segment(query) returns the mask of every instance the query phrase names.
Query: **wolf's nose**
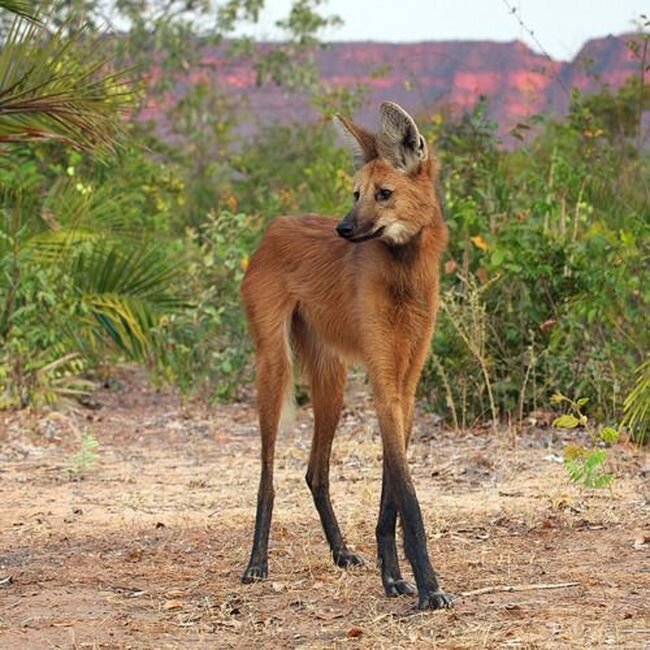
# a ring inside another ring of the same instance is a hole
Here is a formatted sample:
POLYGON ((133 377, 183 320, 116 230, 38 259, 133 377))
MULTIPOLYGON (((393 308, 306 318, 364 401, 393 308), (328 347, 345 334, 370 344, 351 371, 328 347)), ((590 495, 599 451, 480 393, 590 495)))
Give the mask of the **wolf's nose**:
POLYGON ((336 230, 340 237, 348 238, 352 235, 353 229, 353 225, 343 222, 337 223, 336 230))

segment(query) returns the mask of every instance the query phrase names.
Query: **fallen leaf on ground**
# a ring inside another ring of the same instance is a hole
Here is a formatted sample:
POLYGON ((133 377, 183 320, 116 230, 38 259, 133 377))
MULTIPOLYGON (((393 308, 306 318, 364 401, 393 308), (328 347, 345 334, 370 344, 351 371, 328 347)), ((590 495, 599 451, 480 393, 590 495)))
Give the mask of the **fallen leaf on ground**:
POLYGON ((637 550, 642 550, 650 541, 650 532, 640 532, 636 537, 633 544, 633 548, 637 550))
POLYGON ((319 611, 315 612, 316 618, 326 621, 331 621, 346 616, 352 610, 349 609, 345 611, 331 611, 333 610, 325 611, 319 611))
POLYGON ((178 599, 167 600, 163 605, 163 610, 167 611, 184 608, 185 604, 185 601, 178 599))

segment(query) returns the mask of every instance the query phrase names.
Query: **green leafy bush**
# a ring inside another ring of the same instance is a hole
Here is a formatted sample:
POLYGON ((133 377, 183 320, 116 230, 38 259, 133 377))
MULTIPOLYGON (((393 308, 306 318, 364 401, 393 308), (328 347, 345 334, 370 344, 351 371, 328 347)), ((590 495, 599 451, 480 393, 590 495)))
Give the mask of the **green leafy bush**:
MULTIPOLYGON (((16 190, 6 190, 0 208, 0 343, 0 399, 3 406, 23 406, 29 403, 50 403, 88 389, 83 373, 112 359, 127 358, 155 367, 164 360, 159 327, 169 313, 176 313, 188 305, 182 290, 183 261, 176 250, 178 245, 154 227, 157 222, 171 220, 163 201, 143 215, 132 215, 130 204, 142 202, 142 189, 135 192, 115 191, 111 183, 122 184, 118 174, 107 181, 80 174, 76 168, 80 160, 78 153, 67 155, 56 148, 52 160, 44 154, 49 148, 20 149, 0 163, 0 184, 16 190)), ((138 153, 142 165, 152 165, 138 153)), ((159 197, 165 192, 157 188, 159 197)))
POLYGON ((602 470, 607 458, 607 452, 600 445, 612 446, 619 440, 619 432, 611 427, 605 427, 594 429, 584 411, 584 407, 589 403, 588 398, 580 398, 574 401, 557 392, 551 399, 551 403, 568 405, 569 411, 553 420, 553 426, 560 428, 571 429, 578 427, 584 427, 589 435, 591 446, 572 444, 566 446, 564 450, 564 464, 571 481, 592 488, 600 488, 610 486, 614 478, 613 474, 602 470))
POLYGON ((248 377, 247 369, 250 358, 250 344, 247 336, 244 316, 239 297, 239 286, 248 262, 248 258, 262 232, 263 222, 261 218, 225 210, 208 213, 206 221, 199 230, 190 232, 188 243, 195 247, 185 280, 192 288, 194 306, 193 310, 170 317, 165 330, 167 345, 169 378, 187 392, 196 391, 208 398, 231 399, 238 396, 240 386, 248 377))
MULTIPOLYGON (((326 118, 311 124, 268 127, 247 141, 238 135, 244 126, 240 103, 201 82, 171 105, 168 115, 173 136, 164 142, 152 128, 130 126, 120 154, 99 165, 89 156, 54 145, 14 146, 0 160, 0 283, 0 407, 54 403, 88 391, 88 379, 125 359, 145 364, 155 378, 209 398, 236 399, 250 378, 251 354, 237 291, 249 257, 269 220, 278 214, 316 212, 340 216, 351 204, 351 164, 326 118)), ((634 370, 646 361, 649 328, 640 327, 648 308, 650 284, 643 281, 647 262, 650 158, 639 144, 638 115, 629 106, 646 106, 648 89, 633 79, 619 91, 573 96, 569 115, 561 119, 533 119, 528 140, 513 150, 502 147, 483 101, 461 118, 439 115, 418 118, 440 157, 450 245, 443 263, 441 308, 431 353, 420 386, 422 401, 460 427, 480 421, 517 420, 548 403, 554 392, 590 398, 590 417, 618 421, 628 394, 626 423, 638 438, 647 426, 647 373, 643 371, 634 392, 634 370)), ((186 12, 179 20, 155 26, 172 50, 161 64, 160 94, 172 86, 174 72, 200 55, 194 42, 186 60, 180 44, 193 25, 186 12)), ((338 107, 348 113, 363 100, 363 88, 345 91, 329 88, 316 92, 312 103, 327 119, 338 107)), ((122 45, 131 53, 140 41, 143 60, 156 49, 146 20, 129 0, 123 7, 134 28, 122 45)), ((308 26, 304 11, 288 29, 299 37, 308 26)), ((243 4, 235 2, 226 22, 237 21, 243 4)), ((269 67, 262 76, 279 78, 269 67)))
POLYGON ((600 103, 577 96, 568 119, 539 125, 536 138, 514 151, 499 148, 494 125, 486 119, 483 104, 457 124, 436 120, 430 125, 443 165, 443 184, 450 235, 449 255, 443 275, 443 307, 434 341, 434 358, 426 369, 422 389, 437 410, 450 413, 450 403, 457 410, 456 418, 467 424, 492 412, 490 392, 500 418, 521 419, 526 412, 540 408, 557 389, 589 397, 599 416, 613 419, 621 415, 624 398, 632 386, 633 369, 642 361, 649 342, 647 328, 637 327, 647 312, 649 292, 642 279, 646 262, 644 249, 650 206, 647 183, 650 161, 647 154, 608 136, 605 126, 598 132, 590 130, 600 103), (480 356, 459 332, 459 323, 468 328, 480 310, 482 333, 474 326, 474 340, 482 339, 480 356))

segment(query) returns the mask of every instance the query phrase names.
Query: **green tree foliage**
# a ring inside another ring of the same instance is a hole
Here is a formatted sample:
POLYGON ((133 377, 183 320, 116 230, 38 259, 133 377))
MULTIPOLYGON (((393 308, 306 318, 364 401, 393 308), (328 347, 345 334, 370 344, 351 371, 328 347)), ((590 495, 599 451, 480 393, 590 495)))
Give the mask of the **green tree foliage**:
MULTIPOLYGON (((242 320, 237 314, 236 281, 241 277, 243 246, 256 240, 257 231, 232 245, 225 241, 226 213, 215 208, 232 205, 229 159, 236 106, 206 82, 197 84, 171 105, 168 118, 184 146, 168 146, 155 132, 119 120, 119 110, 134 103, 135 96, 125 74, 111 72, 109 64, 135 65, 139 73, 160 67, 159 82, 145 86, 149 97, 162 97, 176 82, 176 75, 200 61, 204 46, 220 42, 241 20, 256 20, 262 2, 236 0, 216 6, 212 3, 124 0, 111 6, 92 0, 32 3, 6 2, 0 6, 20 14, 12 23, 2 15, 4 45, 0 57, 0 144, 14 144, 0 162, 1 207, 0 241, 0 407, 51 402, 88 390, 87 375, 113 360, 130 359, 144 363, 160 376, 189 389, 198 387, 204 378, 212 379, 224 396, 234 385, 228 376, 244 366, 245 346, 234 354, 230 339, 236 332, 243 344, 242 320), (58 146, 39 144, 47 139, 101 156, 103 165, 58 146), (123 143, 118 159, 109 157, 120 137, 123 143), (127 33, 108 38, 104 30, 119 31, 127 25, 127 33)), ((299 0, 283 25, 289 40, 252 60, 261 78, 271 78, 282 64, 283 83, 302 87, 309 50, 316 44, 312 32, 332 22, 314 12, 320 0, 299 0), (298 57, 290 67, 277 54, 285 48, 298 57)), ((243 231, 252 218, 232 213, 232 219, 243 231)), ((246 43, 232 42, 244 52, 246 43)))
MULTIPOLYGON (((590 98, 576 96, 568 118, 538 126, 539 134, 531 142, 512 152, 497 147, 493 128, 481 105, 458 124, 444 123, 434 128, 445 172, 444 181, 451 244, 444 282, 446 304, 435 340, 435 362, 429 367, 432 387, 451 377, 446 394, 438 394, 438 408, 453 406, 467 424, 490 413, 490 390, 500 414, 521 418, 526 412, 543 407, 556 389, 591 398, 590 405, 604 417, 615 418, 632 381, 633 369, 641 362, 648 347, 647 328, 640 327, 650 297, 642 277, 647 264, 646 249, 650 199, 648 154, 633 147, 636 129, 630 129, 626 142, 616 144, 604 121, 598 132, 591 127, 604 109, 620 100, 603 95, 590 98), (457 332, 459 323, 472 323, 477 291, 486 314, 476 336, 486 338, 481 362, 457 332)), ((626 97, 632 84, 622 87, 620 95, 626 97)))
POLYGON ((179 184, 172 179, 165 184, 165 167, 148 161, 139 151, 132 152, 131 175, 115 162, 108 185, 79 173, 83 158, 75 152, 59 152, 62 161, 51 162, 52 147, 38 148, 16 148, 0 165, 0 185, 8 189, 4 197, 0 225, 0 318, 0 385, 4 384, 4 405, 56 400, 77 382, 82 372, 98 364, 111 352, 154 366, 164 358, 160 329, 169 313, 177 313, 187 302, 178 279, 183 262, 171 239, 165 240, 165 225, 172 220, 173 207, 179 203, 179 184))
MULTIPOLYGON (((0 400, 6 405, 53 401, 88 390, 87 379, 124 359, 136 360, 185 391, 223 399, 235 397, 250 378, 251 358, 237 290, 251 253, 269 220, 280 213, 320 212, 339 217, 350 208, 351 166, 327 119, 312 124, 262 128, 251 140, 240 137, 246 106, 206 81, 175 95, 166 117, 171 130, 161 139, 159 130, 130 122, 120 154, 97 165, 91 156, 50 143, 16 144, 0 161, 0 183, 4 189, 0 227, 0 400)), ((465 116, 425 115, 418 120, 434 144, 442 165, 442 186, 451 238, 442 273, 442 305, 431 353, 420 387, 424 403, 461 427, 486 419, 521 419, 536 409, 546 409, 555 393, 588 400, 589 418, 617 421, 637 375, 640 383, 628 401, 628 425, 638 431, 647 426, 646 371, 633 371, 647 359, 648 329, 640 326, 648 309, 647 244, 650 199, 648 151, 641 146, 638 107, 648 100, 640 75, 615 92, 605 89, 594 96, 575 95, 567 118, 534 120, 531 133, 516 150, 504 149, 482 103, 465 116)), ((125 37, 101 41, 118 60, 161 71, 147 92, 161 98, 177 80, 176 74, 193 66, 207 43, 221 42, 241 20, 257 20, 263 4, 259 0, 223 2, 149 2, 141 13, 141 1, 123 0, 108 17, 129 27, 125 37)), ((286 89, 312 87, 314 107, 326 118, 338 109, 350 115, 363 99, 363 88, 351 92, 319 87, 309 68, 317 31, 332 21, 319 15, 319 3, 300 0, 282 25, 291 38, 265 60, 246 38, 228 42, 232 57, 248 56, 261 81, 281 83, 286 89), (288 52, 295 48, 292 68, 280 52, 288 52)), ((72 37, 81 49, 87 44, 76 20, 100 24, 103 4, 90 0, 56 3, 46 22, 63 39, 72 37)), ((102 145, 93 138, 80 146, 102 145)))

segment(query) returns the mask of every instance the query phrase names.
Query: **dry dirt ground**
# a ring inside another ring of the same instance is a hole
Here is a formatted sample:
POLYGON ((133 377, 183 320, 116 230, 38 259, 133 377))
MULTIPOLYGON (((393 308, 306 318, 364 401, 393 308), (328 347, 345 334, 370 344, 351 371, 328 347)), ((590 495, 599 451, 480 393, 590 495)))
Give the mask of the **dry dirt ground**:
POLYGON ((251 586, 238 583, 250 550, 258 472, 258 442, 254 409, 249 404, 215 408, 181 404, 174 398, 129 379, 117 389, 100 391, 96 397, 102 409, 68 414, 0 413, 0 648, 522 648, 650 648, 650 576, 647 459, 640 450, 621 443, 613 451, 617 478, 612 491, 587 491, 568 485, 558 455, 565 441, 548 427, 516 433, 483 430, 461 434, 440 430, 431 415, 420 412, 410 456, 428 534, 430 552, 445 589, 457 596, 452 611, 418 613, 411 598, 385 599, 375 565, 374 525, 379 500, 381 451, 373 412, 359 396, 350 399, 335 444, 332 468, 333 498, 348 543, 367 559, 367 566, 346 572, 332 565, 304 478, 312 415, 307 408, 300 411, 295 432, 279 438, 276 471, 276 506, 272 530, 269 580, 251 586), (78 478, 68 471, 84 428, 99 441, 99 459, 78 478), (458 596, 463 592, 496 586, 529 586, 539 584, 578 583, 568 587, 458 596))

